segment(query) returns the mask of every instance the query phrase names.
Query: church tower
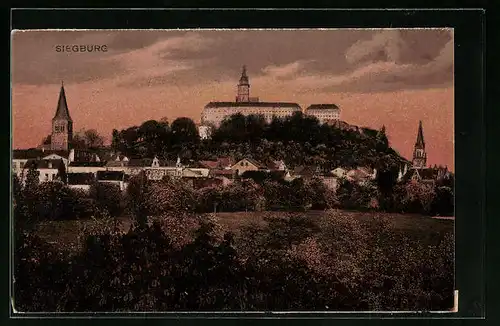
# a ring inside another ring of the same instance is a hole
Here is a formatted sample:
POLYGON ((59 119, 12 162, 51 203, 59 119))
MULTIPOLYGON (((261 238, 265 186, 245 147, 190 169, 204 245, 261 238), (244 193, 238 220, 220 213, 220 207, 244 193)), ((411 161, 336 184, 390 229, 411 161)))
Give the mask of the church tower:
POLYGON ((412 167, 418 169, 425 168, 426 166, 426 161, 427 157, 425 149, 425 144, 423 134, 422 121, 420 121, 419 124, 417 138, 414 149, 412 165, 414 166, 412 167))
POLYGON ((237 93, 236 102, 249 102, 249 92, 250 86, 247 74, 246 73, 246 66, 243 66, 242 74, 239 81, 237 93))
POLYGON ((52 120, 51 149, 54 150, 61 150, 68 151, 70 144, 72 140, 73 130, 73 122, 70 116, 67 104, 63 83, 61 83, 61 87, 56 111, 54 118, 52 120))

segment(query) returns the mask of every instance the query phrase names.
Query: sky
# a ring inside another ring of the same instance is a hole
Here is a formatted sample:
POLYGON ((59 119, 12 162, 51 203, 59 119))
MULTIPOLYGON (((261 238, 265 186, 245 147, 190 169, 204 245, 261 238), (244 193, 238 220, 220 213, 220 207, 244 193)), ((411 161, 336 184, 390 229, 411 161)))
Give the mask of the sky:
POLYGON ((51 120, 55 113, 60 87, 63 80, 74 130, 95 129, 109 140, 113 129, 121 129, 153 119, 188 117, 198 122, 203 108, 209 101, 234 101, 242 66, 246 65, 251 86, 250 95, 264 101, 296 102, 304 109, 311 104, 334 103, 341 107, 341 119, 351 124, 378 129, 384 125, 392 147, 405 157, 411 159, 419 121, 422 120, 429 165, 442 164, 453 170, 454 164, 453 124, 454 116, 453 59, 453 29, 336 29, 332 30, 96 30, 66 31, 48 30, 12 32, 12 135, 14 148, 36 147, 51 130, 51 120), (61 45, 105 45, 108 51, 78 52, 59 52, 55 49, 61 45))

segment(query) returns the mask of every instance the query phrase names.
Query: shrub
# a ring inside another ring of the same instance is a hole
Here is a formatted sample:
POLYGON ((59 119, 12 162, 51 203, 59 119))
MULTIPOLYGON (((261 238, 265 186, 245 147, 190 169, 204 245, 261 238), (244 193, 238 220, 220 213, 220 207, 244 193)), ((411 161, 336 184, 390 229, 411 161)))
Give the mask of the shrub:
POLYGON ((93 209, 92 205, 84 200, 84 195, 80 192, 72 189, 60 182, 45 182, 38 185, 34 191, 38 195, 31 200, 34 205, 34 213, 41 220, 67 220, 88 217, 88 215, 93 209))
POLYGON ((94 200, 97 207, 102 210, 104 209, 108 211, 111 216, 118 216, 122 213, 123 209, 123 199, 122 192, 119 186, 114 184, 98 182, 94 182, 90 187, 89 193, 89 197, 94 200))

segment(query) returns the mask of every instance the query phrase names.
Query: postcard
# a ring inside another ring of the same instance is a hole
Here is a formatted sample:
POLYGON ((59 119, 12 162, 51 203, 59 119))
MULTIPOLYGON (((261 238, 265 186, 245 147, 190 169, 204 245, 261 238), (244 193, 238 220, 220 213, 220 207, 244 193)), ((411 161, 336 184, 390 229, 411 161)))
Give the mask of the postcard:
POLYGON ((14 312, 369 312, 456 311, 458 296, 455 288, 454 185, 454 29, 265 29, 119 30, 16 30, 12 32, 12 220, 13 230, 12 303, 14 312))

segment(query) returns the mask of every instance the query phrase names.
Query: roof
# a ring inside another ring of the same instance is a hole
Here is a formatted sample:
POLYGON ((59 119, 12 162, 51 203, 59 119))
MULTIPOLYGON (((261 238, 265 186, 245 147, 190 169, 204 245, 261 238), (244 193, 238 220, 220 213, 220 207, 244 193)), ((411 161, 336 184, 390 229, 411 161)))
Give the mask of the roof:
POLYGON ((109 167, 119 167, 128 166, 128 161, 121 161, 109 160, 111 161, 107 161, 106 166, 109 167))
POLYGON ((198 170, 194 170, 187 168, 189 169, 184 169, 182 172, 182 176, 185 177, 202 177, 203 175, 204 174, 200 171, 198 170))
POLYGON ((107 164, 106 163, 105 161, 93 161, 89 162, 87 161, 83 161, 81 162, 77 161, 75 162, 70 162, 69 165, 71 167, 103 167, 107 164))
MULTIPOLYGON (((128 162, 127 166, 132 167, 151 167, 153 163, 154 158, 130 158, 128 162)), ((159 166, 164 167, 174 167, 176 166, 176 162, 167 160, 159 159, 158 160, 159 166)))
POLYGON ((245 160, 257 167, 263 169, 268 167, 264 164, 258 161, 251 158, 244 158, 232 165, 235 166, 242 161, 245 160))
POLYGON ((318 109, 323 110, 327 109, 340 110, 340 108, 335 104, 312 104, 306 109, 306 113, 309 110, 314 110, 318 109))
POLYGON ((101 159, 96 150, 86 149, 76 148, 78 149, 72 149, 73 156, 72 159, 73 162, 88 162, 101 161, 101 159))
POLYGON ((203 166, 212 169, 222 169, 226 167, 229 167, 233 165, 233 159, 229 157, 220 157, 215 160, 210 160, 200 161, 199 163, 203 166))
POLYGON ((94 180, 94 174, 92 173, 68 173, 67 176, 68 184, 71 185, 86 185, 91 184, 94 180))
POLYGON ((298 166, 293 170, 293 174, 295 175, 306 176, 312 176, 318 174, 317 167, 311 166, 298 166))
POLYGON ((425 145, 423 133, 422 121, 419 121, 418 133, 417 135, 416 146, 424 147, 425 145))
POLYGON ((445 168, 441 168, 437 167, 439 168, 423 168, 419 169, 413 168, 408 169, 407 173, 403 176, 402 180, 407 181, 411 179, 415 173, 418 173, 420 179, 424 181, 429 180, 438 180, 441 171, 443 175, 446 171, 447 170, 445 168))
POLYGON ((232 107, 265 107, 270 108, 268 107, 277 108, 293 108, 298 110, 302 110, 301 109, 300 105, 296 103, 284 102, 210 102, 204 107, 207 108, 232 107))
POLYGON ((34 148, 30 149, 17 149, 13 150, 13 156, 12 154, 13 159, 42 159, 42 158, 52 154, 56 154, 62 157, 67 158, 69 154, 69 152, 68 151, 58 150, 47 150, 43 151, 39 149, 35 149, 34 148))
POLYGON ((213 169, 209 171, 209 176, 232 176, 234 175, 234 171, 233 170, 219 169, 213 169))
POLYGON ((56 112, 54 117, 53 120, 60 119, 72 121, 69 112, 66 99, 65 92, 63 84, 61 84, 61 86, 57 107, 56 112))
POLYGON ((98 171, 97 174, 97 179, 99 180, 118 181, 122 181, 124 178, 124 172, 120 171, 98 171))
POLYGON ((24 168, 28 169, 32 166, 34 165, 36 169, 59 169, 60 166, 65 164, 59 159, 53 159, 49 160, 29 160, 25 163, 24 168))

